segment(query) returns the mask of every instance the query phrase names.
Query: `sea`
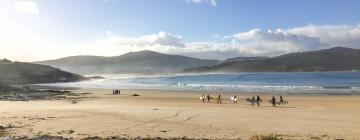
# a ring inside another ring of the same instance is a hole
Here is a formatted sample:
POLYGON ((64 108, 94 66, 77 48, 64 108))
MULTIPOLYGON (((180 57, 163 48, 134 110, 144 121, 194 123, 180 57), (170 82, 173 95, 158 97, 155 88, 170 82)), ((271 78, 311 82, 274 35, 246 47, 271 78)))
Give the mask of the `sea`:
POLYGON ((219 73, 197 74, 175 74, 153 75, 100 75, 106 78, 105 79, 101 79, 77 82, 41 84, 44 85, 65 87, 88 88, 113 89, 146 89, 167 90, 217 92, 235 92, 278 93, 297 94, 301 93, 306 94, 319 94, 323 93, 330 94, 356 94, 360 93, 360 71, 348 71, 346 72, 257 72, 235 73, 219 73))

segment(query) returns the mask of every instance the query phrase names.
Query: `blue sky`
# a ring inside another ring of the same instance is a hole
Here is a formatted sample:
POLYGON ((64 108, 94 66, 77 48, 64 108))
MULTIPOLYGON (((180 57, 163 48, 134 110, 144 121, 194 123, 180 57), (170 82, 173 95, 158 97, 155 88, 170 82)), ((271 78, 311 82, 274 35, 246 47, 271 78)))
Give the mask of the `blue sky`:
POLYGON ((360 13, 360 1, 354 0, 341 1, 337 0, 276 0, 218 0, 216 6, 212 6, 210 3, 192 4, 185 0, 89 0, 78 0, 76 1, 67 0, 63 1, 39 1, 38 6, 49 12, 40 14, 54 19, 52 24, 63 23, 76 33, 79 29, 92 34, 102 33, 106 30, 110 30, 114 33, 129 36, 143 35, 163 31, 179 34, 186 37, 189 40, 211 40, 214 35, 222 34, 225 35, 256 28, 266 29, 287 28, 302 26, 310 24, 321 25, 346 24, 357 24, 360 20, 360 16, 356 13, 360 13))
POLYGON ((356 44, 360 42, 360 15, 360 1, 354 0, 233 0, 74 0, 5 0, 0 2, 0 21, 7 21, 0 26, 12 33, 3 32, 0 38, 6 39, 5 44, 0 42, 0 46, 7 46, 7 53, 0 53, 1 56, 22 61, 30 61, 57 58, 72 55, 101 55, 108 56, 119 55, 131 51, 137 51, 147 49, 166 53, 179 54, 204 58, 210 58, 223 59, 227 57, 242 56, 260 56, 265 55, 274 56, 296 51, 307 51, 337 46, 341 46, 357 48, 356 44))

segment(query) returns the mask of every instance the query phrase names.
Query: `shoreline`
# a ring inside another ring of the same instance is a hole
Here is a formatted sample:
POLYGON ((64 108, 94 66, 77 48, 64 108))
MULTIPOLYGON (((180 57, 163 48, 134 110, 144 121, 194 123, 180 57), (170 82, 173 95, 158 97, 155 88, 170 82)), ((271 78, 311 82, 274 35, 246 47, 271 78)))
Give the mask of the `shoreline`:
MULTIPOLYGON (((244 91, 218 91, 198 90, 179 90, 173 89, 175 90, 165 89, 159 89, 133 88, 129 88, 121 89, 123 88, 118 88, 118 89, 126 91, 130 91, 135 90, 139 91, 143 90, 156 91, 161 91, 173 93, 183 92, 184 93, 211 93, 230 94, 251 95, 257 95, 255 94, 266 95, 274 95, 279 96, 277 95, 298 96, 360 96, 360 91, 349 91, 351 92, 345 91, 341 92, 337 91, 324 90, 310 91, 300 91, 302 90, 294 91, 261 91, 263 92, 257 91, 250 92, 244 91)), ((90 90, 111 90, 113 89, 105 88, 93 88, 73 87, 52 86, 34 85, 28 85, 29 87, 36 88, 50 89, 61 90, 90 90)))
POLYGON ((87 88, 108 89, 132 89, 155 90, 179 91, 200 92, 247 92, 255 93, 289 94, 350 94, 356 94, 360 95, 360 90, 358 78, 358 73, 341 72, 339 73, 330 72, 318 73, 314 72, 308 73, 277 73, 275 74, 267 72, 264 73, 247 73, 225 74, 208 74, 180 75, 176 74, 170 75, 133 76, 110 76, 104 79, 78 82, 64 83, 57 83, 41 84, 43 85, 65 87, 87 88))
MULTIPOLYGON (((295 91, 255 91, 251 92, 245 91, 220 91, 200 90, 183 90, 173 89, 175 90, 167 89, 156 89, 136 88, 125 88, 123 89, 119 88, 117 89, 130 91, 133 90, 138 90, 159 91, 163 91, 173 93, 179 92, 192 93, 210 93, 231 94, 238 94, 247 95, 245 94, 252 95, 256 94, 267 95, 274 95, 279 96, 277 95, 297 96, 295 95, 302 96, 360 96, 360 91, 344 91, 340 92, 335 90, 336 91, 323 90, 309 91, 303 91, 299 90, 295 91)), ((27 86, 37 89, 44 89, 65 90, 113 90, 110 88, 94 88, 76 87, 72 87, 68 86, 68 87, 63 86, 43 85, 24 85, 27 86)))

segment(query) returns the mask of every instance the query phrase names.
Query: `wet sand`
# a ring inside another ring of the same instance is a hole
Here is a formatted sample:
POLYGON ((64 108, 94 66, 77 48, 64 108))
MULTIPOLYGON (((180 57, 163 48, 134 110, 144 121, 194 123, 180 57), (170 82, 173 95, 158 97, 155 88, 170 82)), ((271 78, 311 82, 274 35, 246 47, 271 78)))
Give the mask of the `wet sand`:
MULTIPOLYGON (((255 135, 278 134, 287 139, 341 139, 358 139, 360 135, 360 96, 353 95, 349 96, 299 96, 293 95, 284 97, 290 104, 273 108, 268 101, 272 97, 268 95, 262 95, 264 102, 260 107, 254 106, 244 100, 251 94, 238 94, 239 104, 234 104, 228 99, 236 93, 223 93, 223 104, 216 104, 214 99, 211 103, 202 103, 199 98, 203 93, 195 92, 160 91, 156 90, 122 90, 120 95, 111 95, 112 90, 87 89, 74 92, 89 92, 94 94, 84 95, 93 98, 85 98, 75 104, 68 100, 34 101, 0 101, 0 124, 14 126, 6 130, 10 135, 15 137, 24 136, 30 137, 40 135, 62 136, 68 138, 80 139, 93 136, 106 137, 116 136, 128 138, 141 137, 161 137, 165 138, 184 137, 198 139, 235 139, 239 138, 246 139, 255 135), (130 96, 137 93, 141 96, 130 96)), ((216 97, 218 93, 211 93, 212 97, 216 97)))

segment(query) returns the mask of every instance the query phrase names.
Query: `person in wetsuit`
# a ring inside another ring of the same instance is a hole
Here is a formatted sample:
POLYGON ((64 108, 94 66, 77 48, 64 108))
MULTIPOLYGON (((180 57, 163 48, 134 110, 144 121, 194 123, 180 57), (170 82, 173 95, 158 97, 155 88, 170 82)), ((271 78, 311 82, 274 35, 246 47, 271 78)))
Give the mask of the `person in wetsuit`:
POLYGON ((260 106, 260 102, 262 102, 262 100, 259 95, 257 95, 256 100, 257 106, 260 106))
POLYGON ((233 100, 234 104, 237 104, 238 103, 236 94, 233 99, 235 100, 233 100))
POLYGON ((284 103, 283 97, 281 96, 280 95, 280 100, 279 105, 284 103))
POLYGON ((271 101, 271 102, 274 108, 275 106, 276 108, 276 99, 273 95, 271 101))
POLYGON ((221 95, 219 94, 217 99, 217 103, 220 104, 221 104, 221 99, 222 101, 221 95))
POLYGON ((205 102, 205 96, 204 93, 201 97, 202 100, 204 104, 205 102))
POLYGON ((211 98, 209 94, 208 93, 206 97, 208 104, 210 102, 210 98, 211 98))
POLYGON ((256 101, 255 96, 253 96, 251 100, 251 104, 254 105, 256 101))

